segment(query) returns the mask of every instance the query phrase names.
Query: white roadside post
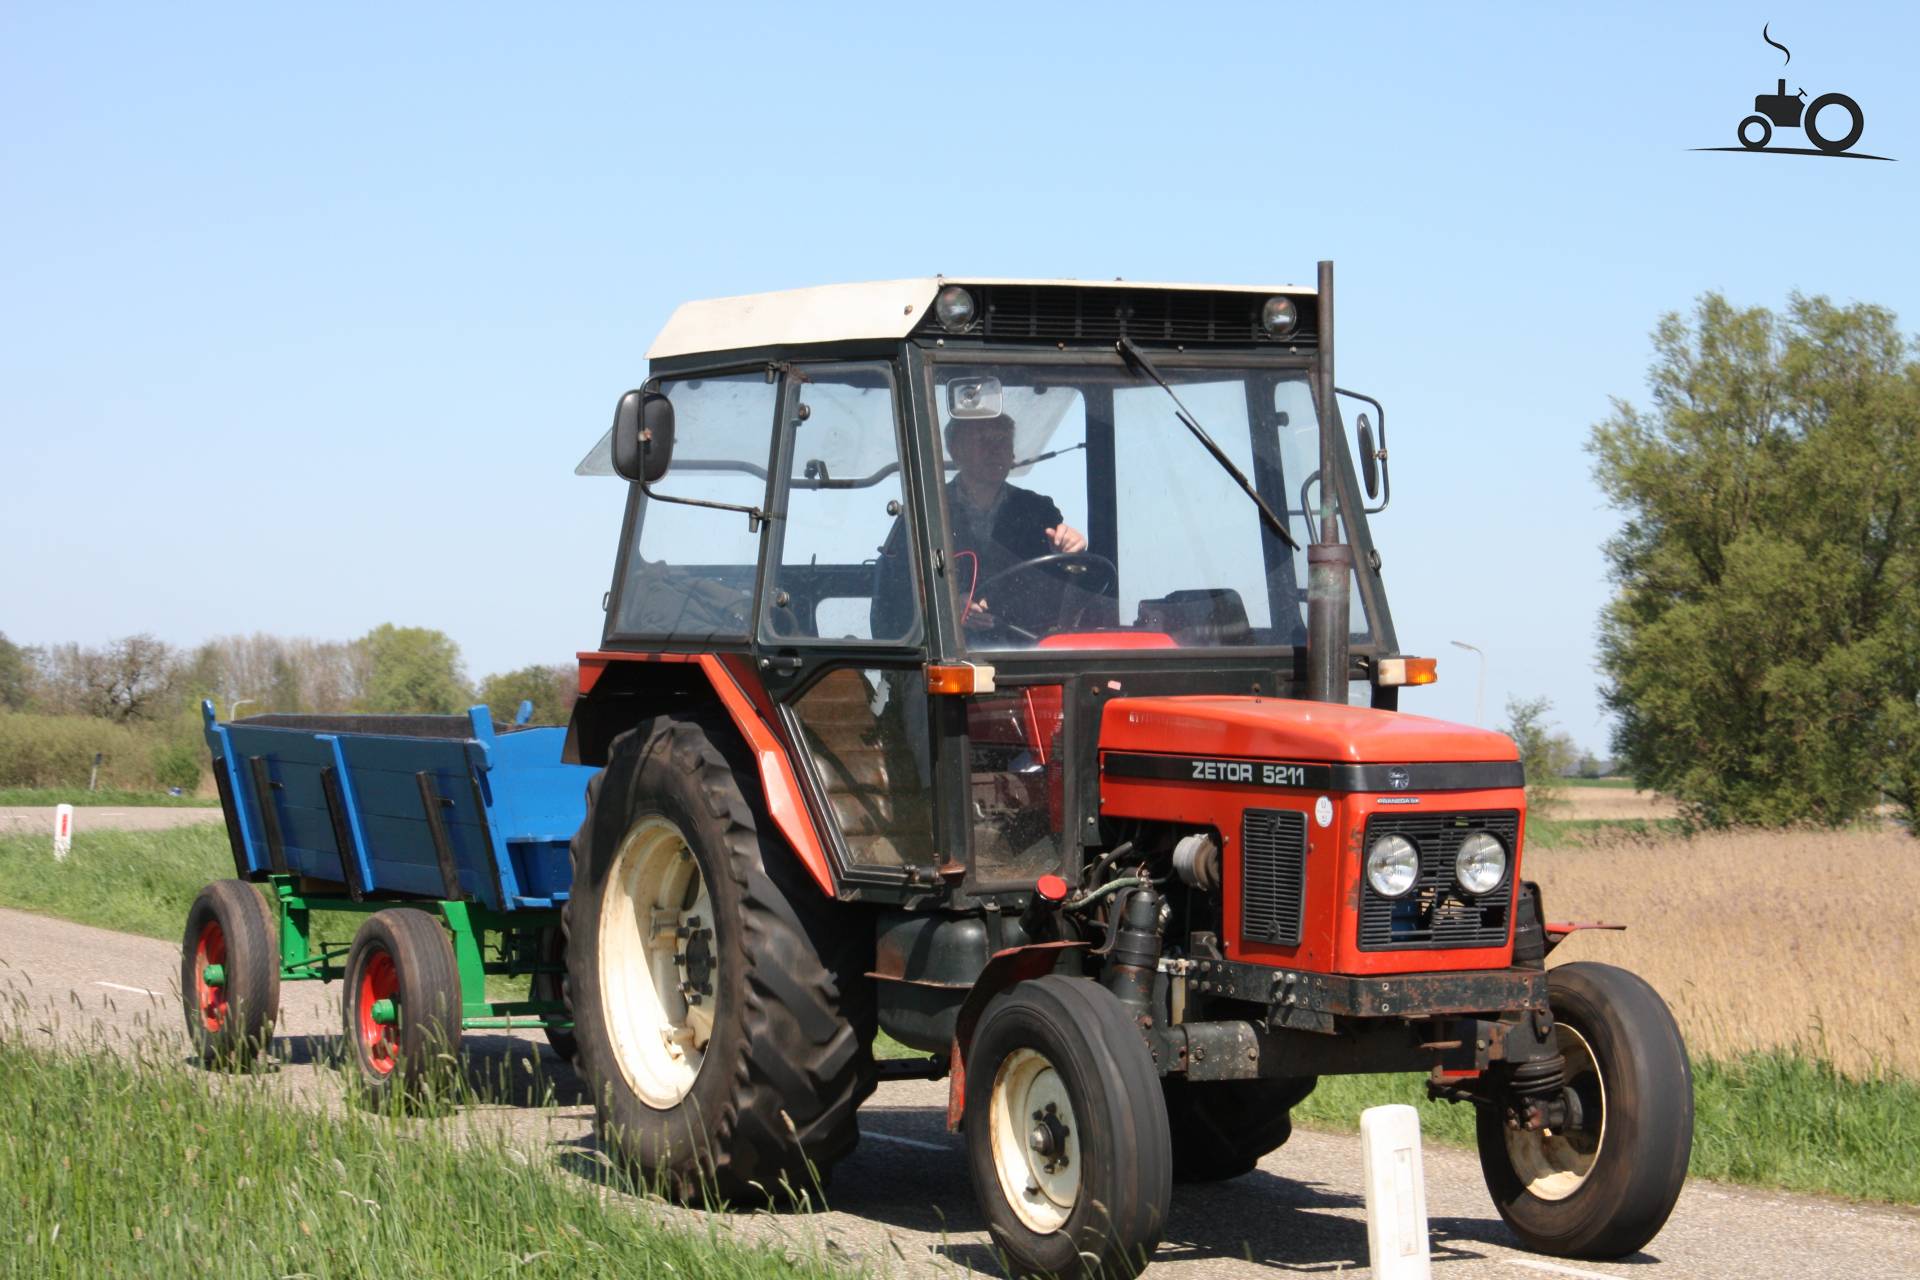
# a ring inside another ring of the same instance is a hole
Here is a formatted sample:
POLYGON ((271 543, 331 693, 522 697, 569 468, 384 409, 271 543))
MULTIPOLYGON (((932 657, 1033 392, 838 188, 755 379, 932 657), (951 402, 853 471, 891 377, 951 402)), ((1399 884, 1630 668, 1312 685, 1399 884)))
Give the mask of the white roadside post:
POLYGON ((54 816, 53 851, 57 861, 66 859, 71 847, 74 807, 70 804, 61 803, 55 807, 54 816))
POLYGON ((1362 1113, 1363 1169, 1370 1263, 1375 1280, 1430 1280, 1431 1270, 1418 1111, 1408 1104, 1371 1107, 1362 1113))

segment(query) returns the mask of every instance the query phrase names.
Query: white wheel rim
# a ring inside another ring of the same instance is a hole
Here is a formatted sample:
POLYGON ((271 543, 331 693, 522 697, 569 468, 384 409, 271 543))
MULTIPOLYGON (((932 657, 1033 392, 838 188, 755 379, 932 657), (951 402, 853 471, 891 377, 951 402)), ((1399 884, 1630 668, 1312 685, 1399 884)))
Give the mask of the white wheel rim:
POLYGON ((1607 1114, 1606 1085, 1588 1041, 1579 1032, 1564 1022, 1555 1022, 1557 1046, 1565 1057, 1568 1083, 1590 1074, 1597 1083, 1600 1102, 1599 1117, 1585 1116, 1580 1129, 1557 1132, 1506 1129, 1506 1146, 1512 1169, 1530 1194, 1542 1200, 1560 1201, 1574 1194, 1586 1183, 1605 1143, 1607 1114))
POLYGON ((627 835, 614 857, 600 915, 597 953, 602 1011, 617 1064, 626 1083, 649 1107, 664 1110, 678 1105, 692 1089, 713 1031, 718 972, 713 946, 714 910, 696 860, 678 827, 662 816, 643 818, 627 835))
POLYGON ((998 1065, 991 1094, 989 1122, 994 1162, 1004 1198, 1029 1229, 1042 1235, 1062 1228, 1072 1212, 1079 1192, 1082 1151, 1078 1127, 1064 1080, 1045 1057, 1034 1049, 1016 1049, 998 1065))

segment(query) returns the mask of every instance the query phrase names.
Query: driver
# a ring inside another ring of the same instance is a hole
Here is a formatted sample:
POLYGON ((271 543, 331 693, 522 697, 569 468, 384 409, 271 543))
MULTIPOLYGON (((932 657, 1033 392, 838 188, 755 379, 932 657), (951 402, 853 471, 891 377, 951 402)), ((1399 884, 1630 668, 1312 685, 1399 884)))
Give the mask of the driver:
MULTIPOLYGON (((1003 414, 988 418, 950 420, 945 430, 946 451, 959 470, 946 489, 954 553, 978 558, 975 572, 957 566, 956 589, 963 591, 1027 561, 1052 554, 1084 552, 1089 544, 1085 534, 1065 522, 1062 512, 1050 497, 1006 482, 1014 464, 1015 420, 1003 414)), ((991 599, 974 589, 965 622, 971 628, 988 629, 1007 623, 1044 633, 1057 615, 1059 585, 1043 573, 1014 576, 994 587, 991 599)), ((875 635, 900 633, 894 617, 903 607, 910 610, 911 577, 906 572, 905 520, 897 520, 880 552, 874 601, 875 635)))

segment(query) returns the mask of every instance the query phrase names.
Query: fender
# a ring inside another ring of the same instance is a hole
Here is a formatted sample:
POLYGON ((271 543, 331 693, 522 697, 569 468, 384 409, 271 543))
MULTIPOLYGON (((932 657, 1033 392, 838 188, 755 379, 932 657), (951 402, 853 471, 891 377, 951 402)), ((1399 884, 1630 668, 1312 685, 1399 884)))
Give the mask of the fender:
POLYGON ((991 957, 965 998, 957 1017, 954 1041, 950 1051, 950 1085, 947 1121, 948 1131, 957 1131, 964 1115, 966 1079, 965 1060, 975 1028, 988 1003, 1001 992, 1019 983, 1051 972, 1065 951, 1087 947, 1087 942, 1070 940, 1035 943, 999 951, 991 957))
POLYGON ((768 722, 771 704, 760 710, 719 654, 700 654, 591 651, 578 654, 581 696, 568 731, 567 758, 583 763, 594 763, 591 757, 604 751, 582 725, 591 694, 612 669, 635 671, 643 665, 673 669, 680 678, 668 681, 675 702, 685 702, 689 675, 694 673, 725 711, 755 758, 768 815, 815 882, 829 897, 838 897, 828 856, 787 748, 768 722))

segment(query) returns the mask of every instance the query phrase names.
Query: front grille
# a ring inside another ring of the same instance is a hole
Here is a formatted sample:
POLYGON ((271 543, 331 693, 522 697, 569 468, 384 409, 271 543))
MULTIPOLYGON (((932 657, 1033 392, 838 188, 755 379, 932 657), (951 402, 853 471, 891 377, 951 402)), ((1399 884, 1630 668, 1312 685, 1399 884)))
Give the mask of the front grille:
MULTIPOLYGON (((1266 297, 1256 294, 1201 291, 1141 290, 1063 286, 988 285, 972 287, 978 297, 978 314, 965 333, 992 339, 1092 340, 1110 342, 1124 335, 1139 341, 1189 344, 1255 342, 1309 348, 1316 341, 1317 303, 1311 295, 1293 295, 1301 320, 1295 332, 1276 342, 1259 324, 1266 297)), ((929 332, 940 332, 929 323, 929 332)))
POLYGON ((1242 877, 1242 936, 1249 941, 1291 946, 1300 942, 1306 851, 1306 815, 1302 811, 1249 809, 1243 813, 1241 853, 1242 877))
POLYGON ((1378 895, 1362 871, 1362 897, 1358 944, 1362 950, 1437 949, 1501 946, 1508 938, 1518 826, 1517 811, 1445 814, 1376 814, 1368 819, 1361 856, 1380 838, 1393 833, 1409 839, 1419 851, 1419 875, 1409 893, 1393 900, 1378 895), (1490 831, 1506 846, 1509 856, 1507 874, 1496 889, 1480 898, 1468 897, 1455 881, 1455 860, 1464 837, 1476 830, 1490 831))

